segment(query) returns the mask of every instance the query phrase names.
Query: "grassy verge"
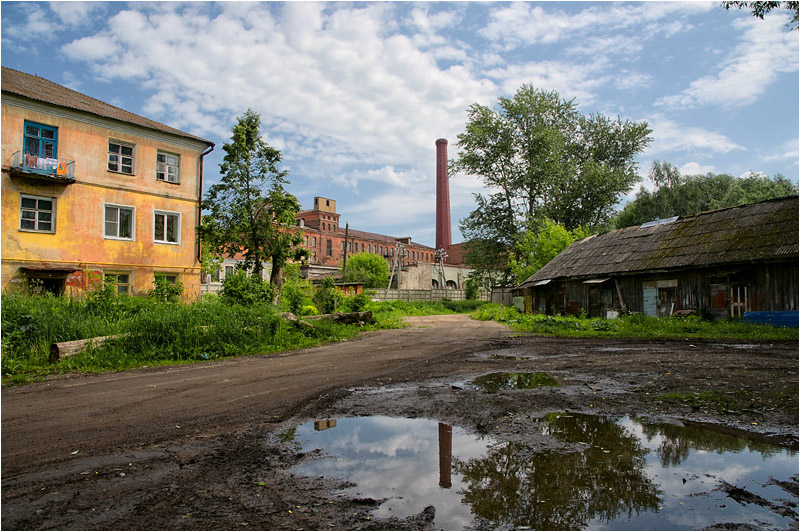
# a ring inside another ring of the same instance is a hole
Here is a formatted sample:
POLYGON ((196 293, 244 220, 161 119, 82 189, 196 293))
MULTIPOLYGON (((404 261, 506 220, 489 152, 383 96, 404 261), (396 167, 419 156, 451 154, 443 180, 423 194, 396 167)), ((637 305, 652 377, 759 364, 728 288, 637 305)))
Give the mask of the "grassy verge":
POLYGON ((657 318, 639 315, 623 316, 617 319, 610 320, 599 318, 558 317, 542 315, 528 315, 518 312, 515 308, 493 304, 480 307, 471 316, 479 320, 492 320, 508 325, 516 331, 544 335, 570 337, 599 337, 686 339, 695 338, 753 340, 798 340, 798 328, 776 328, 768 326, 751 324, 733 320, 712 322, 704 321, 699 316, 691 316, 684 318, 657 318))
POLYGON ((477 302, 408 303, 401 302, 369 303, 366 309, 373 311, 375 322, 366 326, 344 325, 325 320, 316 321, 313 328, 299 328, 281 318, 279 308, 268 304, 227 305, 218 298, 208 298, 189 305, 166 304, 140 298, 117 297, 106 300, 83 301, 60 297, 2 296, 2 384, 22 384, 52 374, 71 372, 100 372, 146 366, 188 363, 242 355, 290 350, 351 338, 363 330, 401 327, 403 316, 466 312, 477 309, 477 302), (54 364, 49 364, 49 347, 53 343, 121 333, 121 338, 54 364))

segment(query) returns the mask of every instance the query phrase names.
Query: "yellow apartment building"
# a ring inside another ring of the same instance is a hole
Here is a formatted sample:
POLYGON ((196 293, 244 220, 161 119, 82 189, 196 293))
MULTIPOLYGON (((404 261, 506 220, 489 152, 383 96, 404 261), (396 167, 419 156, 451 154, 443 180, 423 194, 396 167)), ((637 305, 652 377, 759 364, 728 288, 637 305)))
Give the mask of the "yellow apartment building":
POLYGON ((13 291, 33 286, 56 293, 77 294, 90 288, 107 275, 115 275, 119 293, 144 294, 153 287, 155 275, 163 274, 171 281, 184 283, 184 299, 196 298, 200 291, 199 240, 196 229, 200 221, 200 203, 202 196, 203 158, 215 147, 212 142, 123 110, 37 76, 2 67, 2 291, 13 291))

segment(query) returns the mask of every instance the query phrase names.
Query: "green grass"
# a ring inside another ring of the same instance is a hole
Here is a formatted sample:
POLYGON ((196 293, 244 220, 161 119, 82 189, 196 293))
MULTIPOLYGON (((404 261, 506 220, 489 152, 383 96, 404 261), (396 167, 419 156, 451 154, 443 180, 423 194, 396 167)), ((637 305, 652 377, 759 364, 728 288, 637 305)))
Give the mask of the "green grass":
POLYGON ((727 320, 711 322, 702 320, 699 316, 658 318, 640 315, 623 316, 617 319, 585 318, 566 316, 527 315, 519 312, 514 308, 493 304, 480 307, 471 316, 479 320, 492 320, 508 325, 516 331, 544 335, 571 337, 598 337, 686 339, 695 338, 753 340, 798 340, 798 328, 776 328, 764 325, 749 324, 736 320, 727 320))
POLYGON ((363 327, 338 324, 329 320, 315 321, 313 328, 298 327, 284 320, 278 308, 270 304, 230 305, 215 297, 208 297, 187 305, 159 303, 148 299, 121 296, 102 299, 77 300, 64 297, 2 295, 2 384, 24 384, 51 374, 71 372, 97 372, 128 369, 136 367, 188 363, 249 354, 264 354, 308 347, 327 342, 351 338, 361 331, 402 327, 402 317, 412 315, 424 315, 472 311, 479 306, 479 302, 406 303, 399 301, 384 303, 368 302, 366 310, 373 310, 374 322, 363 327), (54 364, 49 364, 49 350, 52 343, 118 334, 122 337, 54 364))

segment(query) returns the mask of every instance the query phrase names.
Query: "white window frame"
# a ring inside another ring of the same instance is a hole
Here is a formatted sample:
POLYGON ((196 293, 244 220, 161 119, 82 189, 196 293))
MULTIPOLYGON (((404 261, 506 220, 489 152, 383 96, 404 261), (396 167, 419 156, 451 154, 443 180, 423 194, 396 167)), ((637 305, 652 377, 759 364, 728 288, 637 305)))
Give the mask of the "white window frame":
POLYGON ((153 242, 159 244, 180 245, 181 241, 181 234, 182 218, 181 213, 161 210, 154 210, 153 221, 153 242), (176 241, 172 241, 166 240, 167 232, 167 221, 170 216, 177 216, 176 241), (158 239, 156 235, 156 218, 163 215, 164 219, 164 239, 158 239))
POLYGON ((107 171, 127 175, 135 175, 136 171, 136 145, 133 143, 112 139, 108 139, 107 166, 107 171), (130 165, 123 165, 126 166, 130 166, 131 170, 130 172, 122 171, 123 163, 122 157, 130 157, 130 165), (114 170, 110 168, 112 155, 118 157, 117 165, 118 169, 114 170), (131 156, 123 156, 122 151, 122 146, 131 148, 131 156), (117 153, 112 152, 111 146, 112 144, 120 147, 117 153))
POLYGON ((156 170, 156 180, 159 181, 174 184, 180 184, 180 155, 178 154, 168 152, 159 150, 157 153, 156 170), (176 159, 175 165, 166 160, 171 157, 176 159), (170 178, 170 169, 174 169, 174 179, 170 178), (163 177, 158 177, 160 173, 163 177), (164 161, 160 160, 162 157, 164 161))
POLYGON ((102 232, 105 239, 128 241, 136 241, 136 207, 134 206, 108 203, 104 203, 102 216, 103 222, 102 232), (119 237, 119 210, 124 209, 131 210, 131 237, 119 237), (108 221, 106 217, 106 209, 110 207, 117 209, 117 218, 116 222, 117 226, 117 236, 108 235, 106 232, 106 225, 108 221))
POLYGON ((117 281, 115 284, 118 294, 122 294, 133 295, 133 271, 104 271, 103 273, 104 281, 107 276, 113 276, 117 277, 117 281), (119 283, 119 275, 128 275, 128 283, 119 283), (119 290, 120 286, 127 286, 127 292, 120 292, 119 290))
POLYGON ((19 231, 30 232, 52 234, 56 233, 56 198, 52 197, 48 197, 25 194, 20 194, 19 223, 19 231), (35 212, 34 223, 35 228, 26 228, 22 227, 23 217, 23 211, 35 212), (45 230, 39 229, 39 223, 43 221, 39 219, 39 214, 50 212, 51 220, 50 219, 51 230, 45 230), (38 202, 41 200, 52 202, 52 211, 39 210, 38 202), (23 199, 35 200, 37 204, 35 208, 23 207, 23 199))

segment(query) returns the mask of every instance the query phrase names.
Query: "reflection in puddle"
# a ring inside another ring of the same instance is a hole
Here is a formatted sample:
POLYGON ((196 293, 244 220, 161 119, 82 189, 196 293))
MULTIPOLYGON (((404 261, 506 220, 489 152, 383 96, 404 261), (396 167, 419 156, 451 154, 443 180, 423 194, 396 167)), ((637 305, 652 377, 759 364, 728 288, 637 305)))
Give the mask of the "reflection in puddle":
POLYGON ((548 386, 549 387, 556 387, 560 385, 555 379, 544 372, 496 372, 476 377, 464 386, 486 392, 493 393, 503 390, 532 389, 548 386))
POLYGON ((471 435, 464 430, 430 420, 375 417, 339 419, 335 427, 315 432, 314 422, 298 426, 295 435, 305 451, 322 448, 330 457, 295 467, 297 474, 347 479, 357 485, 348 494, 386 500, 373 512, 376 517, 403 517, 418 513, 431 503, 436 509, 434 527, 448 529, 482 528, 487 529, 528 528, 539 530, 565 529, 699 529, 716 524, 729 523, 765 528, 795 529, 797 521, 797 456, 795 450, 718 433, 702 427, 644 423, 630 418, 614 419, 594 416, 553 414, 541 420, 535 435, 580 445, 580 451, 534 452, 524 445, 471 435))

